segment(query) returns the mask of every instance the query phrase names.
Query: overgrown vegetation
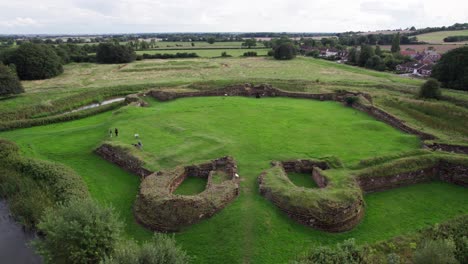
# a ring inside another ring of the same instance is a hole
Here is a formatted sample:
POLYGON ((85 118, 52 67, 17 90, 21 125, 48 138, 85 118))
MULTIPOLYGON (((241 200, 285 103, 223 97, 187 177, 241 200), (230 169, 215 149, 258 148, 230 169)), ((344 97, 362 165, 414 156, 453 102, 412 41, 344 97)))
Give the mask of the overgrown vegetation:
POLYGON ((136 60, 136 54, 134 50, 130 47, 117 44, 107 43, 102 43, 98 45, 96 55, 96 61, 99 63, 111 64, 120 63, 128 63, 136 60))
POLYGON ((438 81, 434 79, 430 78, 421 86, 419 94, 419 97, 423 98, 436 99, 440 99, 442 95, 441 94, 440 85, 438 81))

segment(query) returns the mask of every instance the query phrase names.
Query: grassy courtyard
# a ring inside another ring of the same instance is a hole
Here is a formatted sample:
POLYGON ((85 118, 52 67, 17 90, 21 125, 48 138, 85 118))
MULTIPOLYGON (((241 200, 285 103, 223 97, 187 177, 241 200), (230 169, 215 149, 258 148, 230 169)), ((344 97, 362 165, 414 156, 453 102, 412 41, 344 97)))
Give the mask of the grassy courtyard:
MULTIPOLYGON (((241 178, 241 194, 234 202, 212 218, 190 227, 175 235, 178 243, 192 255, 197 263, 285 263, 311 247, 320 244, 331 244, 353 237, 360 243, 375 242, 415 230, 468 212, 468 194, 464 188, 437 182, 406 187, 365 196, 366 215, 362 223, 350 232, 333 234, 317 231, 297 224, 258 194, 257 178, 261 171, 269 167, 270 161, 299 158, 317 158, 334 156, 342 160, 345 167, 354 165, 361 159, 413 150, 420 148, 419 138, 401 132, 360 112, 337 103, 285 98, 269 98, 255 99, 236 97, 213 97, 209 98, 188 98, 162 103, 147 99, 150 104, 148 108, 125 107, 114 111, 75 121, 0 133, 0 137, 7 138, 19 144, 23 153, 28 156, 60 162, 71 167, 84 178, 93 197, 100 202, 114 206, 126 224, 125 231, 127 237, 142 241, 150 238, 151 234, 134 222, 132 211, 133 202, 138 191, 139 179, 102 159, 92 152, 104 141, 110 140, 125 144, 135 143, 134 134, 138 133, 142 142, 146 166, 156 170, 170 168, 177 165, 196 163, 227 155, 233 156, 237 161, 241 178), (108 130, 119 127, 119 137, 108 138, 108 130)), ((194 194, 203 189, 204 182, 196 179, 183 184, 177 191, 182 194, 194 194)), ((315 187, 302 175, 290 175, 295 183, 307 187, 315 187)), ((320 63, 301 59, 294 62, 299 64, 320 63)), ((358 75, 344 67, 335 70, 358 75)))

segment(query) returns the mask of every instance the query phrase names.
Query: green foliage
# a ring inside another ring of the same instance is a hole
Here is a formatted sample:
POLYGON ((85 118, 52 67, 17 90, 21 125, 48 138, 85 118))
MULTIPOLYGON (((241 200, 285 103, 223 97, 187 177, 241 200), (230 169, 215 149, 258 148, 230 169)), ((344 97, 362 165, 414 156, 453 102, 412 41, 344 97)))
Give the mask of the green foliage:
POLYGON ((24 90, 15 70, 15 67, 8 67, 0 63, 0 96, 23 93, 25 91, 24 90))
POLYGON ((394 35, 392 42, 391 51, 392 53, 396 53, 400 51, 401 50, 400 47, 400 34, 398 31, 398 33, 394 35))
POLYGON ((257 52, 246 52, 242 55, 245 57, 256 57, 257 56, 257 52))
POLYGON ((365 65, 366 68, 368 68, 380 71, 384 71, 386 67, 383 61, 380 56, 376 55, 375 55, 368 59, 368 60, 365 65))
POLYGON ((38 253, 43 256, 45 261, 51 263, 98 263, 106 256, 112 254, 119 240, 121 232, 122 225, 119 221, 113 209, 101 206, 89 199, 84 199, 80 200, 73 200, 64 204, 60 204, 55 210, 47 209, 38 226, 39 232, 43 233, 44 237, 34 241, 34 245, 38 253))
POLYGON ((352 106, 355 103, 359 101, 359 98, 356 96, 349 96, 345 98, 345 101, 348 106, 352 106))
POLYGON ((246 41, 241 44, 243 46, 241 47, 246 47, 250 49, 251 48, 256 46, 257 44, 257 42, 255 38, 251 38, 251 39, 244 40, 246 41))
POLYGON ((444 54, 438 63, 434 67, 432 72, 432 76, 442 83, 444 87, 453 89, 462 90, 468 91, 468 47, 462 47, 460 48, 454 49, 444 54))
POLYGON ((186 252, 176 245, 176 241, 173 237, 163 234, 155 233, 151 241, 143 243, 143 245, 139 246, 135 242, 131 241, 124 243, 117 247, 111 257, 106 257, 101 264, 180 264, 189 263, 191 259, 187 256, 186 252))
POLYGON ((274 58, 278 60, 289 60, 293 59, 296 55, 295 47, 292 44, 288 43, 284 43, 286 44, 281 44, 274 49, 274 58))
POLYGON ((213 37, 211 37, 207 39, 207 42, 210 44, 214 44, 216 41, 217 40, 213 37))
POLYGON ((423 98, 436 99, 440 99, 441 97, 441 91, 439 82, 436 79, 430 78, 421 86, 419 93, 419 97, 423 98))
POLYGON ((468 35, 463 35, 459 36, 449 36, 444 38, 443 41, 446 42, 455 42, 468 41, 468 35))
POLYGON ((328 247, 320 246, 312 249, 307 255, 307 256, 299 260, 297 263, 304 264, 339 264, 343 263, 352 264, 360 264, 364 263, 365 259, 365 254, 360 250, 356 244, 354 239, 347 239, 343 243, 339 243, 334 247, 328 247))
POLYGON ((380 57, 382 57, 383 54, 381 49, 379 45, 378 44, 375 48, 375 55, 376 55, 380 57))
POLYGON ((51 46, 42 44, 25 43, 20 46, 8 57, 7 62, 9 64, 14 64, 16 68, 18 75, 21 80, 34 80, 51 78, 63 73, 62 60, 51 46))
POLYGON ((102 43, 98 45, 96 55, 96 59, 98 63, 112 64, 117 63, 128 63, 136 60, 136 54, 134 50, 129 46, 125 46, 117 44, 107 43, 102 43))
POLYGON ((364 67, 370 58, 374 56, 374 51, 372 47, 368 45, 361 45, 361 49, 359 55, 358 61, 357 61, 359 66, 364 67))
POLYGON ((460 263, 456 259, 454 253, 456 248, 454 242, 449 239, 443 240, 429 240, 423 241, 420 245, 416 250, 414 254, 414 264, 440 264, 442 263, 447 264, 456 264, 460 263))

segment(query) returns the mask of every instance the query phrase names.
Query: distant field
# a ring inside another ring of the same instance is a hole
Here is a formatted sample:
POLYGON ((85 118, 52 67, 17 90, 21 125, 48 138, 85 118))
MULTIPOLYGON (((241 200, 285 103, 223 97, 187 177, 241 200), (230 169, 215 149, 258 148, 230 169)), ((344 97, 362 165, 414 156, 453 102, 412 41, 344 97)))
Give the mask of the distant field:
MULTIPOLYGON (((456 44, 450 43, 452 44, 433 44, 413 45, 401 45, 401 50, 412 49, 421 52, 429 48, 429 47, 433 47, 435 50, 441 54, 445 53, 453 49, 458 48, 464 46, 460 44, 456 44)), ((381 48, 385 50, 389 50, 391 49, 391 45, 382 45, 381 48)))
POLYGON ((267 54, 270 49, 188 49, 184 50, 151 50, 137 51, 137 54, 145 54, 143 53, 151 54, 155 54, 159 53, 163 54, 165 53, 169 54, 184 53, 184 52, 191 53, 197 53, 201 57, 205 57, 209 58, 214 57, 219 57, 224 52, 234 57, 238 57, 242 56, 246 52, 257 52, 257 56, 263 56, 267 55, 267 54))
MULTIPOLYGON (((417 37, 419 41, 421 41, 433 44, 442 44, 447 43, 442 40, 446 37, 453 36, 468 36, 468 30, 458 30, 454 31, 445 31, 435 32, 418 35, 415 37, 417 37)), ((456 42, 459 43, 468 43, 468 41, 463 41, 465 42, 456 42)))

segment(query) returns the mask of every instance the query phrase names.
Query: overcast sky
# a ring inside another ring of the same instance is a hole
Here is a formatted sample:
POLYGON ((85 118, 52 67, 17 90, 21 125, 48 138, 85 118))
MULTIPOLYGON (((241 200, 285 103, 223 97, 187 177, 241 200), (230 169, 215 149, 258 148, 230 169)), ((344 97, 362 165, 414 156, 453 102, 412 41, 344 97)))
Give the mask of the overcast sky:
POLYGON ((451 25, 457 22, 468 22, 468 0, 384 0, 267 0, 0 0, 0 34, 29 34, 42 33, 46 34, 63 33, 67 34, 86 33, 125 33, 150 32, 315 32, 370 31, 368 30, 406 28, 412 26, 421 27, 451 25))

